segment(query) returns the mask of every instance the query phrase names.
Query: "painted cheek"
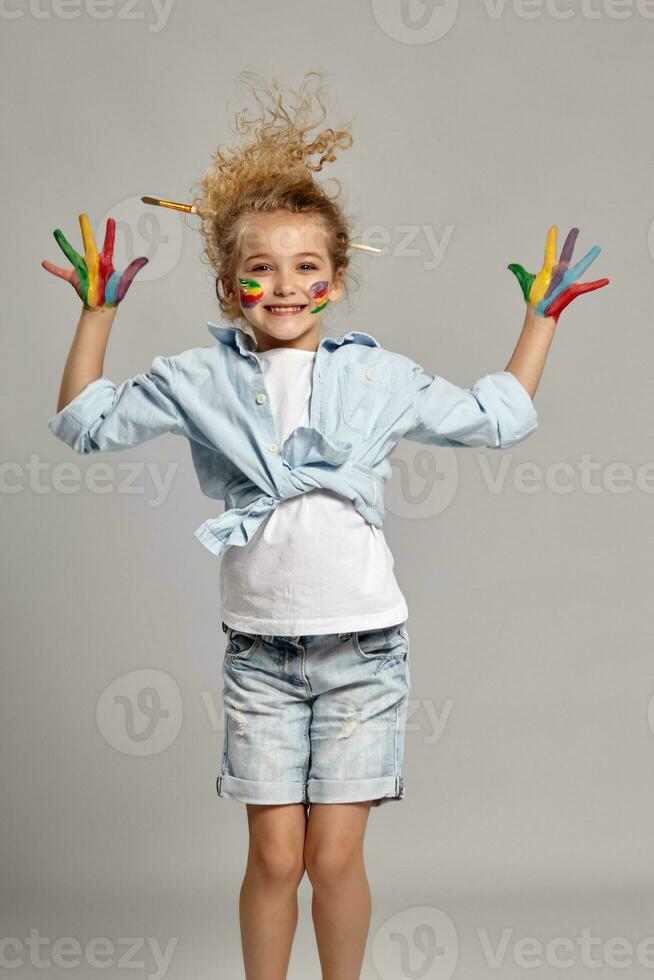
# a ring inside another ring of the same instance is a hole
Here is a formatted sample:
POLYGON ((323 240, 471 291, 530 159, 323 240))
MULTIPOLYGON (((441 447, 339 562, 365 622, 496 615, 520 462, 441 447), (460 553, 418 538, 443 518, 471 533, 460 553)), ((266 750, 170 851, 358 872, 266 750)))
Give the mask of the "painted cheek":
POLYGON ((251 308, 258 304, 263 297, 263 291, 260 285, 256 280, 250 279, 239 279, 239 288, 240 302, 244 308, 251 308))
POLYGON ((317 305, 309 312, 313 314, 320 312, 326 306, 329 301, 327 294, 329 286, 329 281, 319 281, 312 284, 309 289, 317 305))

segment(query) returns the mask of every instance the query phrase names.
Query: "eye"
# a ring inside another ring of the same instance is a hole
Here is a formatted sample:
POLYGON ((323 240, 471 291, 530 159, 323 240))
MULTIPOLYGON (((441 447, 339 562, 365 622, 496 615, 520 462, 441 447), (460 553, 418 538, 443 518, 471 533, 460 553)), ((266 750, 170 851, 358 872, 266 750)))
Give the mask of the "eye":
POLYGON ((310 270, 314 270, 318 267, 312 263, 302 263, 302 268, 309 268, 310 270))
POLYGON ((250 271, 255 272, 256 272, 264 268, 271 268, 265 264, 260 264, 255 267, 250 271))

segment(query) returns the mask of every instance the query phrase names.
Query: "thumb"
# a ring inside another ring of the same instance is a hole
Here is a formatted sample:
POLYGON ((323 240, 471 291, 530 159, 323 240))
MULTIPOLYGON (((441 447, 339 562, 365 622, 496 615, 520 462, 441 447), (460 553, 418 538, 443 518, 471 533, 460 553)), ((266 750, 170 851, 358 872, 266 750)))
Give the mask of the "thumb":
POLYGON ((520 265, 516 263, 508 264, 508 269, 514 274, 521 288, 525 301, 529 304, 529 297, 531 289, 536 277, 535 274, 530 274, 520 265))

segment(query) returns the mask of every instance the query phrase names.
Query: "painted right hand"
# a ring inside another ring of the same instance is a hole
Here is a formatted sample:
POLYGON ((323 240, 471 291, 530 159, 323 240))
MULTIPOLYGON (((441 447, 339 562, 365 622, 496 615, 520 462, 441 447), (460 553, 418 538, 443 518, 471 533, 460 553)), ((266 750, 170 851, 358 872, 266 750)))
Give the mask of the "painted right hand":
POLYGON ((104 244, 102 252, 98 254, 87 214, 81 213, 79 219, 85 252, 84 258, 73 248, 59 229, 54 230, 54 237, 64 253, 73 265, 73 269, 64 269, 54 265, 46 260, 42 260, 42 267, 53 274, 70 282, 82 300, 85 309, 94 310, 102 308, 114 308, 121 302, 139 270, 148 262, 147 257, 139 257, 133 260, 124 272, 115 271, 113 265, 113 254, 115 234, 115 221, 112 217, 107 220, 104 244))

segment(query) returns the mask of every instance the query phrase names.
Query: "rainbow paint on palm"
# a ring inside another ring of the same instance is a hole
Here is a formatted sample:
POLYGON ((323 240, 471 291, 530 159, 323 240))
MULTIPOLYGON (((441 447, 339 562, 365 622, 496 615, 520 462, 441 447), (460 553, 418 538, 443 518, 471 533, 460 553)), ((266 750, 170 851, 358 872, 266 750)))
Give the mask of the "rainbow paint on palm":
POLYGON ((556 323, 564 308, 579 295, 602 287, 608 284, 608 278, 585 283, 576 282, 601 252, 601 247, 594 246, 581 260, 570 268, 570 264, 579 231, 576 227, 568 233, 558 261, 556 257, 558 227, 553 225, 548 231, 543 266, 538 274, 530 274, 519 264, 513 263, 508 266, 519 282, 525 301, 539 315, 545 317, 553 317, 556 323))
POLYGON ((256 280, 239 278, 240 294, 240 300, 243 307, 250 308, 256 305, 263 297, 263 291, 260 285, 256 280))
POLYGON ((309 290, 318 305, 309 312, 313 314, 317 313, 323 310, 329 301, 327 294, 329 286, 329 281, 319 281, 312 284, 309 290))
POLYGON ((58 244, 74 268, 69 270, 58 267, 46 260, 41 261, 43 268, 55 275, 71 283, 82 300, 85 308, 92 310, 115 307, 121 302, 138 272, 148 261, 147 256, 134 259, 123 273, 113 270, 113 254, 115 238, 115 220, 111 218, 107 219, 104 243, 102 252, 98 254, 88 217, 84 212, 79 218, 85 253, 83 257, 72 247, 60 229, 56 229, 53 234, 58 244))

